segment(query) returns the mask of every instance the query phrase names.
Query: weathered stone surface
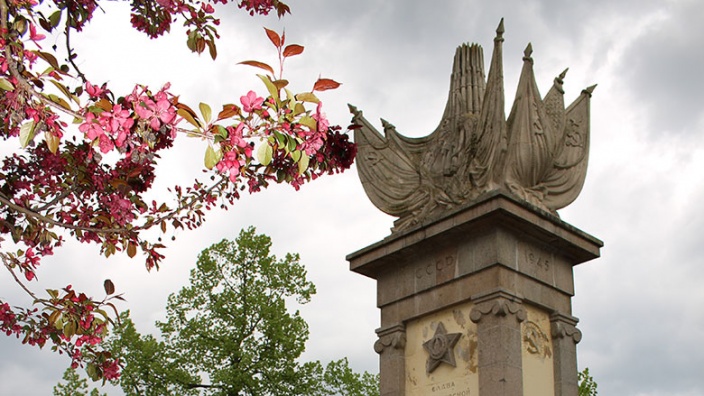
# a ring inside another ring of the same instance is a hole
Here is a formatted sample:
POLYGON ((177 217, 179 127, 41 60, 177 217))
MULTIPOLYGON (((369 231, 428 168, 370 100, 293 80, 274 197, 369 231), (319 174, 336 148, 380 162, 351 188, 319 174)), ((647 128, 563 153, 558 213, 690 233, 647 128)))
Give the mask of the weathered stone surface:
MULTIPOLYGON (((569 225, 550 213, 542 211, 505 193, 497 192, 480 202, 465 207, 442 219, 425 224, 421 228, 393 234, 384 240, 348 256, 352 270, 377 280, 377 305, 381 310, 381 327, 377 332, 380 338, 373 347, 380 353, 381 395, 450 395, 454 392, 467 392, 471 395, 528 395, 550 383, 555 395, 570 395, 576 392, 576 343, 582 334, 575 327, 576 319, 571 316, 571 297, 574 293, 572 266, 598 257, 601 241, 569 225), (428 354, 422 345, 431 339, 440 321, 449 333, 461 333, 454 356, 467 352, 467 342, 474 340, 472 370, 458 363, 456 369, 443 362, 427 375, 428 354), (455 325, 458 317, 464 318, 464 330, 455 325)), ((553 394, 551 387, 544 395, 553 394)))
POLYGON ((383 120, 384 134, 379 133, 364 117, 361 111, 352 106, 353 121, 358 127, 355 131, 355 141, 358 146, 357 167, 361 181, 370 200, 385 213, 399 217, 393 230, 398 231, 419 227, 425 221, 438 218, 459 207, 482 199, 487 192, 498 190, 507 192, 542 209, 553 213, 571 203, 581 191, 586 174, 589 146, 589 99, 594 87, 588 87, 568 108, 564 107, 563 84, 566 70, 557 78, 545 98, 541 98, 534 77, 531 45, 526 50, 516 98, 508 118, 504 115, 504 95, 502 63, 503 21, 497 30, 489 73, 486 81, 482 48, 477 44, 459 46, 455 55, 447 105, 439 126, 430 135, 423 138, 409 138, 398 133, 393 125, 383 120))

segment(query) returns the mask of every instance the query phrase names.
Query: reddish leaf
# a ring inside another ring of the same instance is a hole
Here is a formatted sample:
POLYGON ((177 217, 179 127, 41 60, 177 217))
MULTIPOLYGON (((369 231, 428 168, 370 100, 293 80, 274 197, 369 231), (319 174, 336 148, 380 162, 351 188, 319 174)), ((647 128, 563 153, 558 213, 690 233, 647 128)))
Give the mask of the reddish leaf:
POLYGON ((286 46, 286 47, 283 52, 284 57, 288 57, 300 54, 304 51, 304 47, 300 45, 294 44, 293 44, 286 46))
POLYGON ((217 51, 215 43, 213 40, 207 40, 206 43, 209 49, 209 53, 212 59, 215 60, 217 57, 217 51))
POLYGON ((110 295, 114 293, 115 291, 115 287, 113 283, 110 279, 106 279, 104 282, 104 288, 107 295, 110 295))
POLYGON ((338 88, 341 84, 331 79, 321 78, 319 78, 315 83, 313 89, 313 91, 322 91, 334 89, 338 88))
POLYGON ((132 258, 136 255, 137 251, 136 246, 134 243, 129 243, 127 247, 127 253, 130 258, 132 258))
POLYGON ((289 84, 288 80, 282 79, 280 80, 276 80, 272 82, 279 90, 284 88, 285 87, 289 84))
POLYGON ((237 106, 233 104, 229 104, 227 105, 223 105, 223 109, 218 115, 217 121, 224 119, 232 117, 240 113, 240 108, 237 106))
POLYGON ((276 4, 277 14, 280 19, 282 17, 287 13, 291 14, 290 13, 290 7, 287 5, 279 1, 277 5, 276 4))
POLYGON ((266 28, 264 28, 268 37, 272 43, 273 43, 276 48, 281 48, 282 44, 282 41, 280 36, 274 31, 270 29, 266 28))
POLYGON ((246 60, 248 61, 244 61, 237 63, 256 67, 265 70, 269 72, 273 75, 275 74, 273 68, 267 64, 262 62, 251 60, 246 60))

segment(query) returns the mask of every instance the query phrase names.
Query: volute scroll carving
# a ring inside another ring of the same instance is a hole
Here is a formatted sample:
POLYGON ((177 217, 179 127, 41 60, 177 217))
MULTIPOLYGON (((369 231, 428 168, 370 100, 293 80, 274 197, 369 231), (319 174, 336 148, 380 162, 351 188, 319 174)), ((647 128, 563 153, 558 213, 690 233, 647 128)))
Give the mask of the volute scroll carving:
POLYGON ((470 318, 474 323, 478 323, 487 315, 505 316, 514 315, 516 319, 519 323, 525 321, 527 316, 525 309, 518 303, 502 298, 497 298, 497 299, 480 303, 473 308, 470 313, 470 318))
POLYGON ((532 47, 529 43, 524 53, 522 70, 515 99, 509 117, 505 117, 502 48, 504 28, 502 20, 497 29, 488 76, 485 81, 483 51, 478 44, 464 44, 458 47, 455 55, 447 104, 439 125, 430 135, 422 138, 410 138, 400 134, 392 124, 382 119, 383 135, 364 118, 362 111, 350 105, 358 148, 357 167, 362 185, 373 204, 386 213, 400 218, 394 224, 393 232, 406 230, 426 221, 438 218, 454 209, 479 200, 487 193, 498 190, 508 193, 552 214, 574 201, 582 189, 586 174, 589 146, 589 104, 594 85, 588 88, 569 106, 565 109, 563 84, 567 70, 559 74, 545 98, 540 97, 533 71, 532 47))
POLYGON ((551 317, 551 334, 553 339, 571 338, 574 342, 576 344, 580 342, 582 338, 582 333, 576 326, 578 322, 578 319, 570 316, 558 313, 554 313, 551 317))
POLYGON ((582 338, 582 334, 580 330, 576 328, 576 326, 567 323, 561 322, 553 322, 551 328, 552 326, 552 331, 551 331, 553 339, 562 338, 571 338, 576 344, 580 342, 582 338))
POLYGON ((381 354, 388 348, 399 349, 404 349, 406 345, 406 336, 404 331, 399 331, 397 330, 392 332, 387 332, 380 334, 378 340, 374 344, 374 349, 376 353, 381 354))

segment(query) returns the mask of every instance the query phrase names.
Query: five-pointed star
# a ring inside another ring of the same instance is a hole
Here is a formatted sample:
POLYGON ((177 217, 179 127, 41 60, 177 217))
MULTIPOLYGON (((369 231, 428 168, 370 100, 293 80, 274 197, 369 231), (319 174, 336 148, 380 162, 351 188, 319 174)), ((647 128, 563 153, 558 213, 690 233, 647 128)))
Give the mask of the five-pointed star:
POLYGON ((443 362, 447 363, 454 367, 456 367, 454 352, 454 347, 459 340, 462 334, 460 333, 452 333, 448 334, 442 322, 440 322, 437 327, 434 336, 423 344, 424 349, 428 352, 429 356, 427 362, 427 373, 431 373, 433 371, 443 362))

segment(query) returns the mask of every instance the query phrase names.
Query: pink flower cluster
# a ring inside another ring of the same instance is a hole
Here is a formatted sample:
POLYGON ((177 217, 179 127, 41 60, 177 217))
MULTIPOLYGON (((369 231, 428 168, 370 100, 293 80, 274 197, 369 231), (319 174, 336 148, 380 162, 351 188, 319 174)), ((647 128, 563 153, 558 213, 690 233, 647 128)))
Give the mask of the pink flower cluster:
POLYGON ((262 15, 268 15, 269 11, 274 8, 274 0, 242 0, 239 4, 239 8, 243 8, 251 14, 249 15, 253 15, 256 13, 262 15))
POLYGON ((326 117, 326 116, 322 111, 322 102, 319 102, 316 108, 316 112, 311 116, 317 123, 317 131, 304 131, 298 135, 305 140, 302 147, 306 154, 310 156, 318 152, 323 147, 325 138, 329 127, 329 122, 326 117))
MULTIPOLYGON (((138 131, 144 132, 142 128, 149 127, 153 133, 162 133, 162 126, 166 126, 170 133, 171 138, 175 137, 175 126, 177 122, 177 111, 171 100, 171 96, 167 91, 170 85, 166 85, 158 92, 153 97, 145 87, 136 86, 131 94, 123 99, 123 103, 113 104, 110 111, 96 105, 87 108, 84 122, 79 126, 79 130, 85 134, 87 138, 93 141, 97 140, 101 153, 107 153, 117 148, 122 152, 128 149, 146 150, 150 143, 143 132, 141 136, 136 136, 138 131)), ((104 97, 105 90, 87 82, 86 90, 93 99, 102 97, 101 101, 107 101, 104 97)))
POLYGON ((242 167, 246 165, 247 161, 252 155, 252 146, 243 138, 244 123, 239 123, 236 128, 231 126, 227 127, 228 137, 225 147, 225 153, 222 159, 216 166, 217 170, 222 173, 227 174, 232 183, 236 183, 242 167))
POLYGON ((5 332, 9 336, 13 334, 19 335, 22 329, 20 325, 17 322, 17 318, 15 313, 11 309, 8 303, 2 303, 0 306, 0 330, 5 332))

